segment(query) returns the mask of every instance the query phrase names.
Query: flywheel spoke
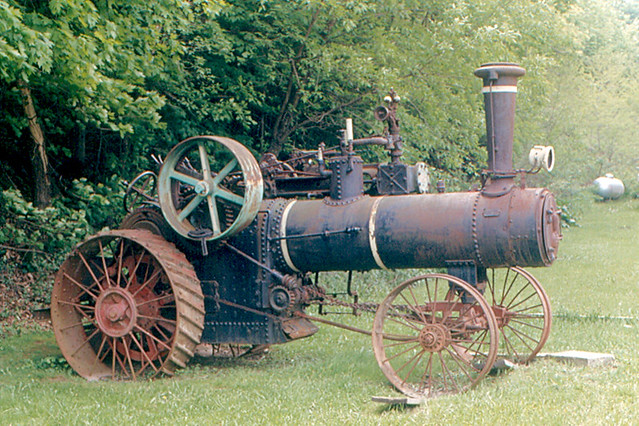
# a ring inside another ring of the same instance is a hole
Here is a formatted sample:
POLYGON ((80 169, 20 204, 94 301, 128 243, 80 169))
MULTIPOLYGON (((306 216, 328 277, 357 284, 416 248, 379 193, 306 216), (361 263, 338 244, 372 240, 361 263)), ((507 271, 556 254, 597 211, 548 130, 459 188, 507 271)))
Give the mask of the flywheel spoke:
POLYGON ((229 163, 224 166, 217 175, 217 176, 214 177, 212 181, 216 187, 217 186, 220 185, 223 180, 231 173, 236 166, 237 166, 238 162, 236 158, 233 158, 229 163))

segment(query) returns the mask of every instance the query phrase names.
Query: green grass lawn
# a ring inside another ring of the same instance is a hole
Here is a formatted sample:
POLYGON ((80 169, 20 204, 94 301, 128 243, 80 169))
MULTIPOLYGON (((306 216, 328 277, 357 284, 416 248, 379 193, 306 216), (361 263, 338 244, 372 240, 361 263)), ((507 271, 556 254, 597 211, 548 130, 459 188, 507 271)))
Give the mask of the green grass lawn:
MULTIPOLYGON (((175 377, 147 382, 87 382, 65 368, 51 332, 28 332, 0 341, 0 424, 67 424, 88 423, 113 424, 391 424, 639 424, 639 199, 610 203, 591 202, 583 206, 580 226, 565 230, 559 259, 552 268, 531 269, 547 290, 553 305, 553 331, 543 351, 549 352, 572 349, 611 353, 617 358, 614 366, 591 368, 544 360, 484 379, 478 387, 466 393, 434 399, 414 408, 382 405, 371 402, 371 396, 397 396, 377 366, 368 337, 325 326, 314 337, 273 348, 267 356, 258 360, 209 360, 193 363, 175 377)), ((404 272, 355 274, 361 293, 381 300, 381 294, 417 271, 404 272)), ((348 318, 350 324, 370 328, 372 317, 348 318)))

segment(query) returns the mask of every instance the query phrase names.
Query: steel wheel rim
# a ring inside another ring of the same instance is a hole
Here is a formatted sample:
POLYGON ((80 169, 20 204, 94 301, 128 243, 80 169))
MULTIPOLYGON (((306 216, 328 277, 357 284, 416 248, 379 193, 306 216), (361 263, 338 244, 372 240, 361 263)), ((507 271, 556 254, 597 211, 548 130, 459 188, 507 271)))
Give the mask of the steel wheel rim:
POLYGON ((91 380, 107 378, 129 380, 154 376, 160 373, 172 374, 177 367, 184 365, 199 339, 203 326, 204 307, 201 292, 190 300, 195 309, 187 306, 179 294, 185 288, 200 289, 192 267, 176 275, 174 264, 158 257, 155 246, 173 250, 179 261, 185 261, 184 257, 161 238, 146 231, 129 230, 103 233, 79 246, 64 263, 57 274, 52 297, 51 311, 54 333, 63 354, 73 369, 82 376, 91 380), (181 273, 196 281, 183 286, 181 273))
POLYGON ((526 363, 532 360, 542 348, 549 337, 552 319, 550 301, 542 286, 530 273, 519 267, 513 267, 498 272, 494 269, 487 271, 487 283, 484 295, 488 302, 493 308, 500 332, 498 357, 517 363, 526 363))
POLYGON ((212 235, 204 238, 209 241, 229 237, 239 232, 251 223, 257 214, 262 201, 263 191, 263 181, 259 165, 248 149, 233 139, 215 136, 196 136, 185 140, 175 146, 167 156, 158 176, 159 201, 164 217, 174 230, 183 237, 191 239, 199 239, 188 234, 201 228, 212 230, 212 235), (236 193, 224 186, 224 180, 233 173, 239 174, 243 183, 243 193, 236 193), (174 192, 176 183, 191 192, 183 205, 174 192), (223 166, 215 167, 211 160, 215 160, 213 150, 221 147, 225 148, 216 152, 226 156, 223 166), (183 167, 183 160, 190 155, 194 158, 190 163, 193 170, 188 170, 183 167), (225 221, 224 209, 232 209, 232 224, 225 221))
POLYGON ((394 289, 379 306, 374 321, 372 336, 374 353, 378 364, 389 381, 401 392, 411 397, 428 397, 461 392, 473 387, 490 371, 497 357, 498 337, 496 321, 489 305, 478 291, 463 280, 444 274, 427 274, 406 281, 394 289))

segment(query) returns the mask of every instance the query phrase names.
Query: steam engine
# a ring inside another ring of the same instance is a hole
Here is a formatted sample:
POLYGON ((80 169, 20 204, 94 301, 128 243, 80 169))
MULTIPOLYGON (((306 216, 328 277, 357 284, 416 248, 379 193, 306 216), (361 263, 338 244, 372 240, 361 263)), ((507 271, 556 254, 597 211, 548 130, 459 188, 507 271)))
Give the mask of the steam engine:
MULTIPOLYGON (((447 274, 431 274, 424 280, 445 280, 446 294, 439 299, 423 302, 414 294, 401 303, 391 300, 414 286, 413 281, 397 288, 378 309, 372 333, 376 357, 385 374, 403 393, 420 395, 437 393, 435 382, 407 387, 399 367, 391 367, 382 342, 391 335, 383 329, 383 317, 411 324, 423 320, 416 341, 422 358, 445 350, 469 366, 469 376, 486 373, 497 358, 497 337, 488 339, 489 351, 460 350, 456 340, 479 334, 499 334, 518 313, 485 292, 494 285, 494 270, 502 268, 532 288, 542 307, 541 336, 526 344, 524 362, 534 356, 546 340, 550 326, 548 298, 534 278, 520 267, 549 265, 556 259, 560 233, 560 217, 554 197, 546 188, 526 188, 524 174, 554 165, 552 147, 537 147, 531 152, 532 170, 512 170, 512 146, 517 80, 525 71, 512 63, 485 64, 474 72, 482 80, 486 119, 488 162, 479 190, 447 193, 441 181, 432 189, 425 164, 407 165, 401 161, 403 143, 396 114, 399 98, 392 90, 385 105, 375 110, 376 117, 388 124, 382 136, 354 139, 350 120, 335 147, 318 146, 317 150, 297 151, 286 162, 266 153, 258 164, 247 148, 232 139, 214 136, 197 136, 177 144, 162 162, 159 174, 145 172, 129 186, 129 213, 119 230, 102 233, 79 246, 59 269, 52 299, 52 316, 56 337, 67 360, 80 375, 89 378, 109 376, 133 377, 160 372, 170 373, 187 362, 198 343, 269 345, 309 336, 318 330, 305 309, 313 304, 338 303, 318 285, 318 272, 413 268, 446 268, 447 274), (390 160, 383 164, 365 164, 356 148, 376 144, 388 150, 390 160), (449 321, 452 316, 465 323, 463 333, 449 321), (476 356, 489 352, 480 364, 476 356)), ((504 350, 521 358, 514 348, 518 343, 514 337, 504 350)), ((426 298, 440 290, 436 283, 426 298)), ((358 308, 356 301, 342 304, 358 308)))

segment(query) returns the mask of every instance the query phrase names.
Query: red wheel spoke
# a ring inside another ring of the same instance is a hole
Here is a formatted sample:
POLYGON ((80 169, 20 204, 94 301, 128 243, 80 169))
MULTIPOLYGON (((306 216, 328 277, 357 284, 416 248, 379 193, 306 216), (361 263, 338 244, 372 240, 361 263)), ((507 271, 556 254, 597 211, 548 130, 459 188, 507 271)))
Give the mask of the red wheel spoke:
MULTIPOLYGON (((113 338, 113 354, 114 358, 117 362, 124 373, 126 374, 127 369, 125 364, 123 360, 118 355, 117 344, 118 338, 113 338)), ((114 377, 115 375, 115 365, 114 363, 113 372, 114 377)))
POLYGON ((98 329, 96 329, 74 350, 70 356, 72 357, 93 338, 96 334, 100 332, 100 330, 98 329))
POLYGON ((98 296, 91 292, 90 289, 85 286, 77 281, 72 277, 65 272, 63 274, 64 278, 68 279, 69 281, 78 287, 95 300, 98 296))
MULTIPOLYGON (((392 340, 395 342, 388 344, 384 344, 384 348, 390 348, 402 345, 409 343, 414 343, 418 342, 418 338, 407 338, 406 340, 400 339, 395 339, 391 338, 388 340, 392 340)), ((384 338, 387 339, 387 335, 384 335, 384 338)))
POLYGON ((530 342, 534 342, 537 343, 538 341, 534 338, 524 333, 519 330, 514 328, 511 326, 507 326, 507 327, 528 349, 532 351, 533 349, 524 338, 528 339, 530 342))
POLYGON ((161 273, 162 273, 162 270, 158 269, 158 270, 154 272, 152 276, 141 285, 140 287, 133 295, 134 298, 145 288, 151 283, 155 284, 150 288, 153 288, 157 282, 161 273))
POLYGON ((408 322, 409 321, 411 321, 409 319, 402 316, 398 317, 405 321, 401 321, 394 316, 393 317, 389 316, 388 318, 389 320, 401 325, 405 326, 414 330, 419 331, 421 328, 408 322))
POLYGON ((141 327, 137 325, 136 324, 135 328, 143 333, 150 338, 164 347, 169 350, 171 350, 171 347, 167 345, 167 344, 151 334, 151 333, 141 327))
POLYGON ((121 287, 122 265, 124 253, 124 240, 120 239, 118 244, 116 244, 120 247, 116 250, 117 256, 117 264, 116 283, 116 287, 121 287))
POLYGON ((95 366, 99 362, 103 362, 104 358, 108 355, 108 351, 109 350, 105 351, 104 355, 100 356, 104 347, 108 340, 106 335, 102 335, 101 343, 97 352, 96 353, 96 359, 94 363, 95 366))
MULTIPOLYGON (((127 282, 125 289, 128 289, 131 285, 134 279, 137 275, 137 271, 145 255, 145 251, 142 251, 139 258, 134 267, 133 271, 129 271, 129 279, 127 282)), ((133 253, 133 257, 135 258, 135 256, 133 253)))
MULTIPOLYGON (((171 299, 175 299, 173 294, 168 294, 152 299, 146 300, 137 304, 138 307, 151 303, 162 301, 168 299, 173 300, 171 299)), ((166 305, 162 305, 162 307, 175 307, 173 304, 172 306, 166 305)))
POLYGON ((93 270, 81 252, 78 252, 78 256, 79 256, 87 271, 88 271, 92 278, 95 284, 101 291, 104 290, 104 289, 97 278, 93 270))
POLYGON ((163 322, 171 324, 177 324, 177 321, 161 317, 157 317, 147 316, 139 314, 138 317, 152 320, 156 321, 163 322))
POLYGON ((426 320, 424 316, 423 317, 423 312, 418 308, 419 306, 419 302, 415 295, 413 291, 412 286, 407 287, 415 303, 415 306, 412 306, 404 296, 403 293, 404 292, 400 293, 401 297, 406 301, 414 312, 421 318, 424 323, 426 323, 426 320))
POLYGON ((431 352, 429 355, 426 367, 423 375, 420 380, 419 389, 429 389, 429 397, 432 392, 432 361, 435 354, 431 352), (428 384, 426 384, 426 378, 428 378, 428 384))
POLYGON ((124 337, 123 336, 122 340, 125 352, 126 358, 128 362, 133 380, 136 380, 135 369, 133 365, 133 361, 131 356, 129 347, 129 343, 126 338, 131 336, 129 335, 124 337))
MULTIPOLYGON (((165 334, 160 327, 159 328, 157 324, 154 324, 152 328, 152 329, 154 328, 161 336, 165 341, 170 341, 170 337, 165 334)), ((174 330, 173 331, 174 333, 174 330)))
POLYGON ((459 367, 459 368, 466 376, 471 382, 473 379, 469 371, 468 370, 469 366, 472 370, 472 365, 467 361, 461 357, 454 351, 448 348, 445 348, 453 360, 459 367))
POLYGON ((105 259, 103 247, 101 238, 100 240, 99 238, 98 242, 100 250, 100 255, 102 262, 103 269, 105 278, 106 279, 107 287, 110 287, 111 285, 110 279, 108 273, 108 269, 106 263, 106 259, 105 259))

